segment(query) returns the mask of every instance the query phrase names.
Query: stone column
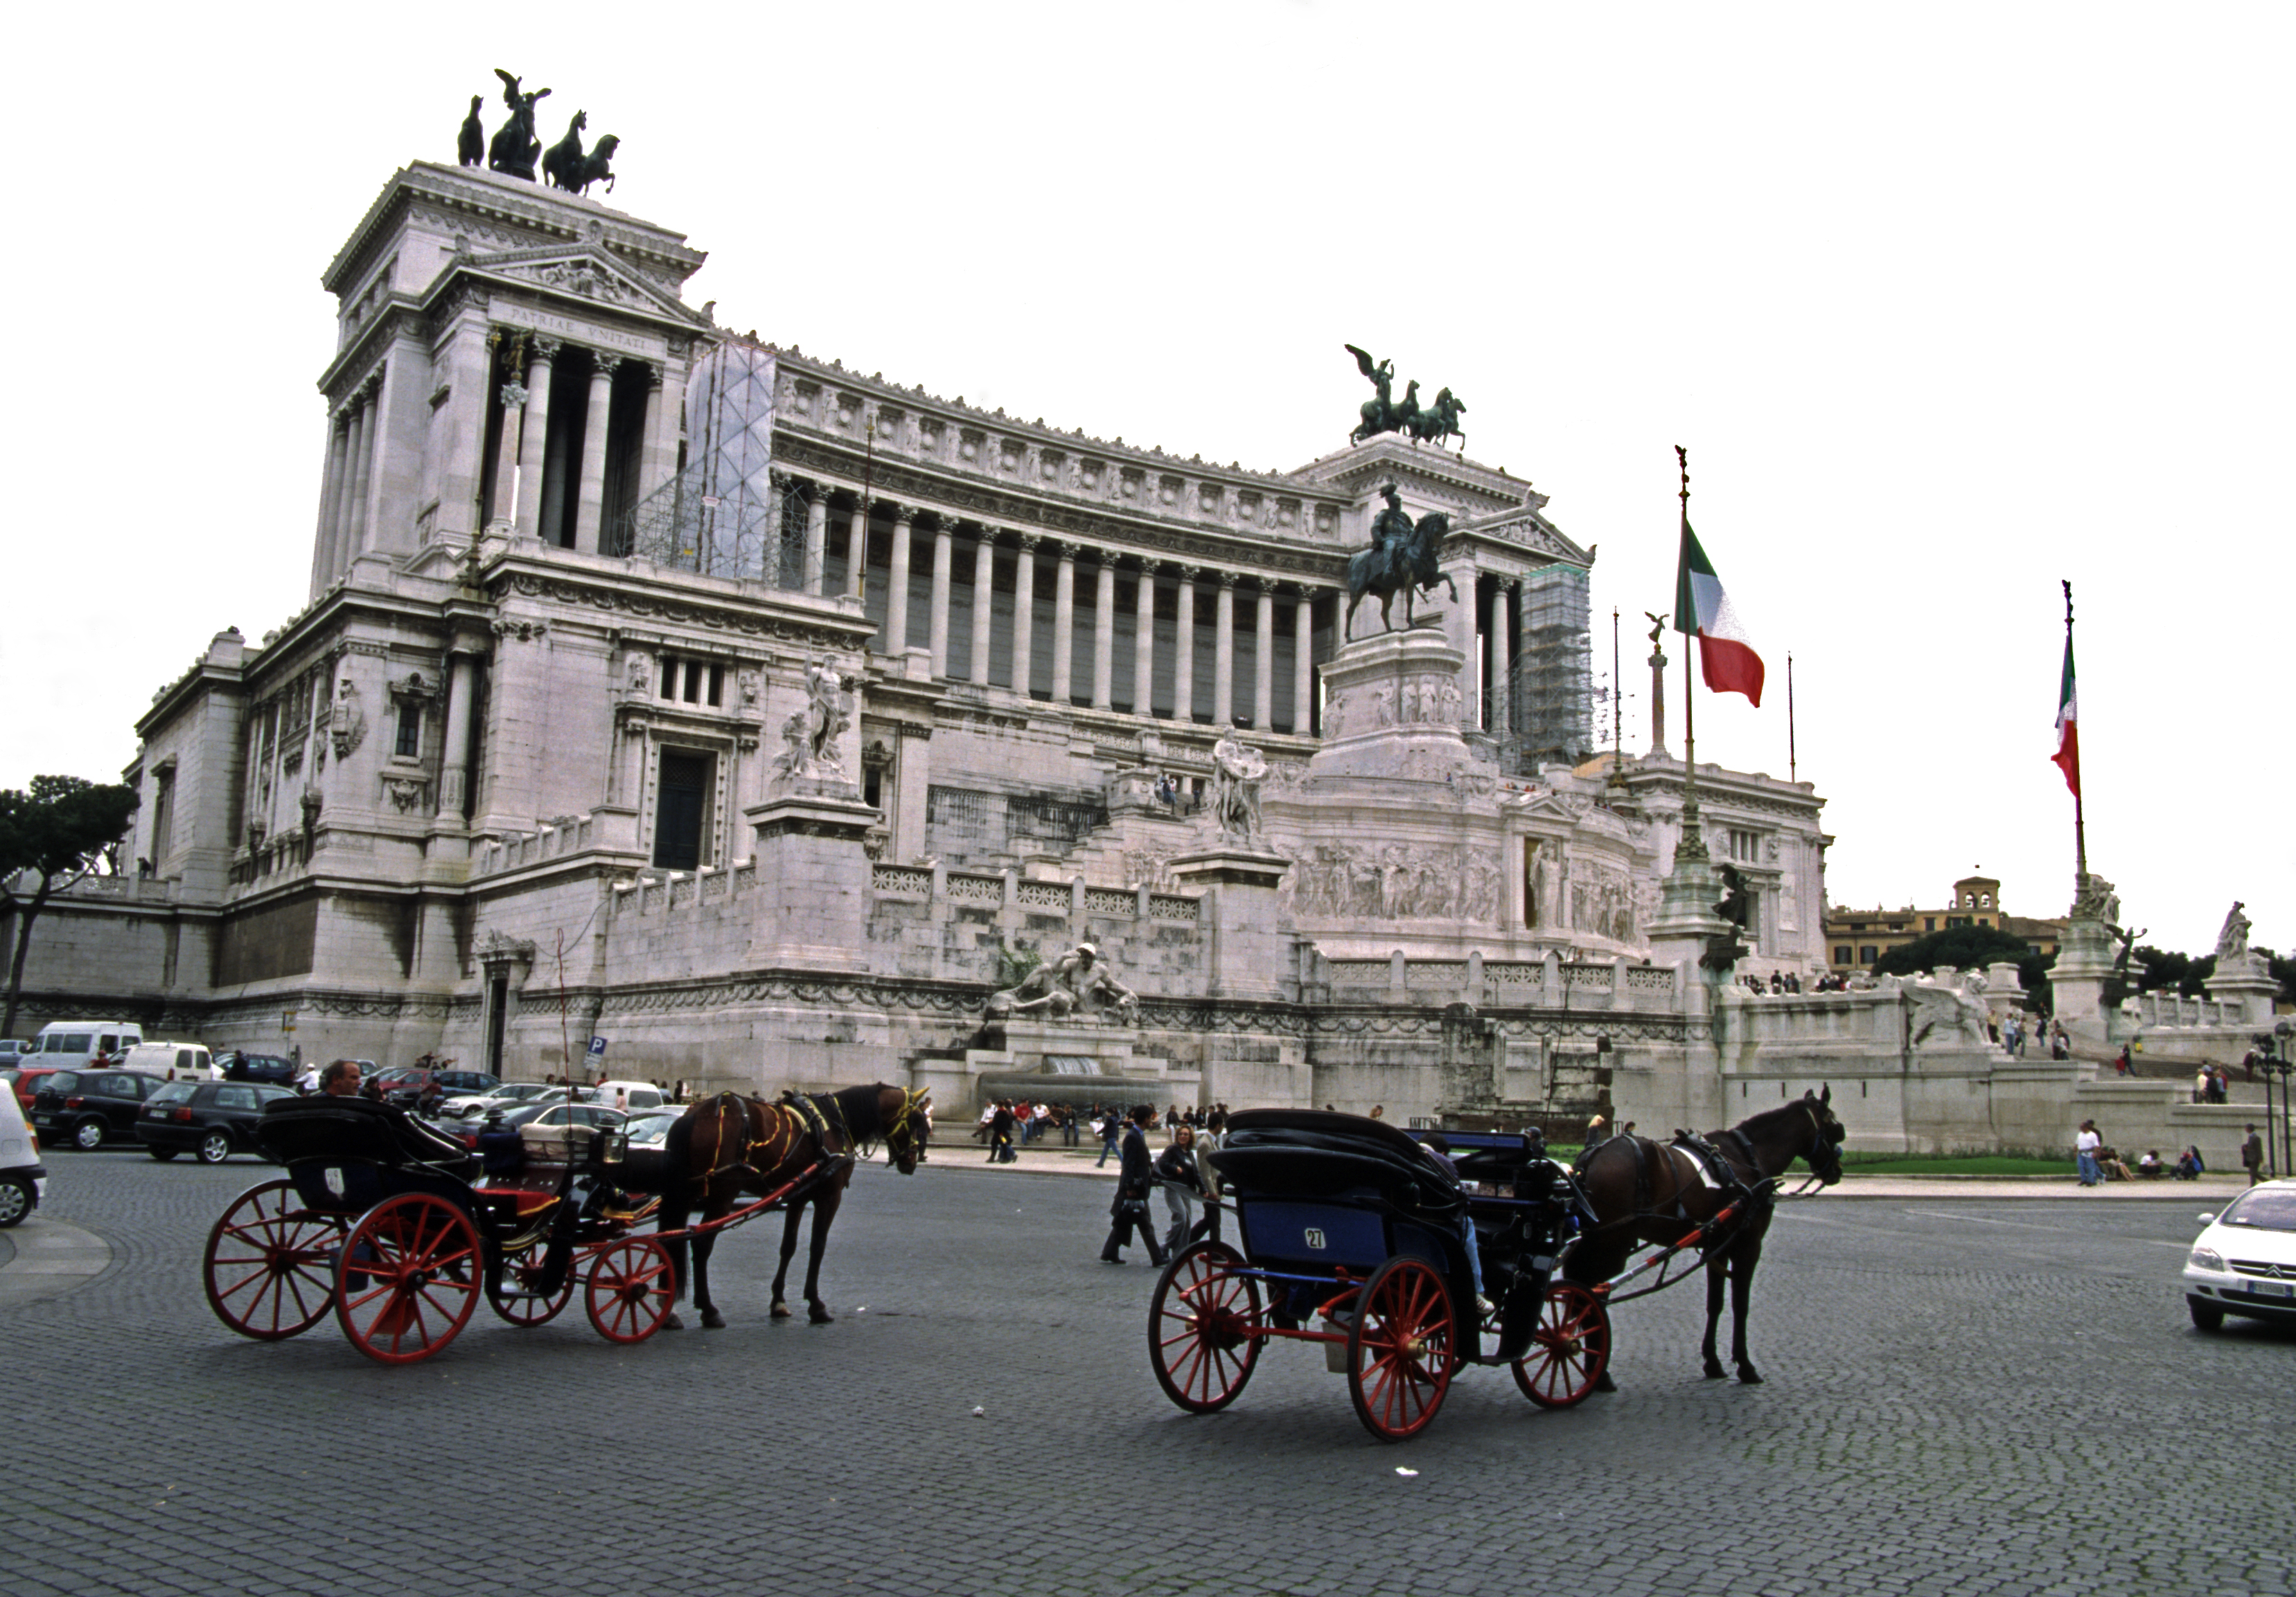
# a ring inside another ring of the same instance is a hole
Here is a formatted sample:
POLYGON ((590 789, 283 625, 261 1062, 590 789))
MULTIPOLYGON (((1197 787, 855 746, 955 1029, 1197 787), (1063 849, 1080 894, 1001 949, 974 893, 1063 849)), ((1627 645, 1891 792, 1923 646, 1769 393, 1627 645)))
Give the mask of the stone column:
POLYGON ((948 676, 948 630, 954 546, 954 523, 947 515, 937 516, 931 589, 931 611, 929 626, 929 645, 931 660, 931 676, 938 680, 948 676))
POLYGON ((857 601, 865 599, 867 568, 868 514, 866 505, 857 499, 848 525, 849 568, 846 580, 848 595, 857 601))
POLYGON ((1273 697, 1274 580, 1265 577, 1257 577, 1256 645, 1253 726, 1265 733, 1272 725, 1273 697))
POLYGON ((1295 662, 1293 686, 1293 733, 1300 736, 1309 736, 1314 726, 1313 700, 1314 676, 1312 656, 1314 589, 1302 586, 1295 604, 1294 623, 1295 662))
POLYGON ((1488 652, 1490 684, 1488 705, 1488 729, 1497 736, 1505 737, 1512 729, 1511 650, 1509 619, 1513 610, 1515 584, 1503 580, 1496 586, 1491 604, 1488 652))
POLYGON ((890 511, 894 519, 885 618, 886 653, 898 657, 903 655, 907 646, 907 618, 911 561, 912 511, 897 506, 890 511))
POLYGON ((1184 564, 1177 567, 1175 663, 1175 685, 1173 719, 1185 724, 1193 719, 1195 583, 1199 573, 1197 569, 1184 564))
POLYGON ((326 580, 330 582, 341 576, 348 561, 348 547, 354 514, 354 495, 365 424, 361 405, 355 395, 343 409, 344 452, 328 544, 326 580))
POLYGON ((995 545, 993 530, 984 526, 980 530, 975 545, 972 584, 972 618, 970 679, 978 685, 988 686, 995 557, 995 545))
POLYGON ((803 591, 809 595, 819 595, 823 593, 825 565, 829 490, 824 484, 815 482, 808 505, 803 575, 803 591))
POLYGON ((1076 547, 1072 545, 1061 545, 1056 577, 1052 668, 1052 701, 1064 709, 1070 705, 1075 561, 1076 547))
POLYGON ((1112 657, 1115 570, 1113 552, 1102 550, 1096 575, 1092 708, 1103 710, 1112 709, 1112 657))
POLYGON ((347 430, 339 426, 332 413, 328 417, 328 441, 315 531, 311 592, 316 595, 330 578, 336 505, 340 496, 348 439, 347 430))
MULTIPOLYGON (((520 428, 516 525, 518 536, 539 537, 552 373, 561 340, 539 337, 533 343, 534 352, 526 385, 526 397, 520 428)), ((504 432, 506 438, 510 430, 506 415, 504 432)))
POLYGON ((369 502, 373 456, 380 421, 375 384, 370 384, 361 390, 361 428, 353 482, 349 520, 343 541, 342 568, 347 568, 366 546, 369 534, 369 502))
POLYGON ((650 424, 642 461, 641 497, 652 495, 676 475, 678 446, 683 435, 684 401, 686 381, 686 363, 673 348, 672 364, 656 364, 653 376, 659 391, 659 399, 650 398, 650 424))
POLYGON ((648 386, 641 414, 639 430, 639 461, 634 503, 643 503, 659 484, 653 473, 658 461, 658 437, 661 425, 664 393, 664 376, 660 363, 644 363, 648 374, 648 386))
POLYGON ((1020 537, 1015 577, 1013 631, 1012 687, 1022 698, 1031 694, 1035 551, 1040 540, 1038 535, 1024 534, 1020 537))
MULTIPOLYGON (((499 391, 502 422, 497 442, 493 496, 484 526, 506 536, 514 527, 517 504, 522 422, 530 391, 515 369, 509 369, 499 391)), ((511 365, 514 368, 517 357, 514 348, 511 365)))
POLYGON ((584 441, 578 483, 574 548, 577 552, 592 554, 600 553, 604 477, 608 448, 612 377, 621 357, 594 352, 584 423, 584 441))
POLYGON ((1238 575, 1231 570, 1219 573, 1215 620, 1215 676, 1212 724, 1217 727, 1229 725, 1234 714, 1234 601, 1238 575))
POLYGON ((1153 715, 1152 687, 1154 642, 1153 629, 1158 561, 1143 560, 1139 576, 1136 601, 1136 638, 1134 654, 1134 714, 1144 717, 1153 715))
POLYGON ((460 826, 468 799, 468 772, 474 686, 474 655, 458 647, 450 653, 448 694, 440 759, 440 778, 436 814, 439 821, 460 826))

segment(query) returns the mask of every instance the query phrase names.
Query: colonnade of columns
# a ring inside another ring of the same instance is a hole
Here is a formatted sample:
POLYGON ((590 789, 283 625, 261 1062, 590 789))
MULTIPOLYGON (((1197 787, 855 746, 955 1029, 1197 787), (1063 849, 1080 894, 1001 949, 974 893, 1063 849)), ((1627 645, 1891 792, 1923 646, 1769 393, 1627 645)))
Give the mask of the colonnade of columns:
MULTIPOLYGON (((555 368, 568 350, 564 340, 512 333, 509 345, 512 375, 501 389, 503 417, 491 521, 522 536, 544 536, 560 519, 551 500, 551 404, 555 368), (521 354, 527 357, 523 382, 514 373, 521 354)), ((621 366, 636 358, 603 349, 589 349, 588 385, 578 460, 567 461, 562 469, 573 487, 574 505, 571 547, 581 553, 616 553, 603 547, 605 489, 615 375, 621 366)), ((638 430, 639 466, 632 504, 652 493, 674 469, 683 380, 674 378, 659 362, 644 362, 649 379, 638 430)))
MULTIPOLYGON (((1158 652, 1158 594, 1168 580, 1176 600, 1172 619, 1179 656, 1172 661, 1170 719, 1191 722, 1196 711, 1197 587, 1213 584, 1211 713, 1216 725, 1230 712, 1260 730, 1274 726, 1277 709, 1276 610, 1279 595, 1292 601, 1292 668, 1285 688, 1292 729, 1305 734, 1314 723, 1314 602, 1325 592, 1312 586, 1121 553, 1031 533, 1004 534, 1004 545, 1013 552, 1010 680, 996 684, 1026 693, 1034 685, 1037 560, 1054 560, 1048 670, 1051 701, 1064 705, 1082 700, 1099 711, 1116 708, 1119 567, 1133 580, 1131 659, 1132 713, 1151 715, 1158 652), (1238 583, 1249 583, 1251 667, 1248 704, 1237 704, 1238 583), (1089 638, 1080 650, 1077 639, 1079 603, 1090 610, 1089 638), (1079 556, 1089 567, 1084 594, 1078 593, 1079 556)), ((913 507, 876 500, 871 508, 881 527, 890 520, 892 542, 877 577, 886 585, 881 651, 897 656, 922 641, 934 676, 990 684, 999 534, 996 528, 972 528, 969 637, 951 637, 951 602, 964 574, 956 520, 913 507), (911 616, 914 561, 929 558, 928 610, 920 630, 911 616), (931 517, 930 544, 918 544, 919 521, 931 517)), ((815 485, 807 517, 805 587, 811 594, 827 593, 831 519, 842 520, 849 550, 843 592, 860 598, 869 579, 865 527, 859 510, 832 508, 828 488, 815 485)))
POLYGON ((378 410, 385 373, 380 369, 358 385, 332 416, 327 461, 323 480, 315 544, 315 588, 340 572, 369 545, 372 535, 371 503, 375 448, 379 432, 378 410))

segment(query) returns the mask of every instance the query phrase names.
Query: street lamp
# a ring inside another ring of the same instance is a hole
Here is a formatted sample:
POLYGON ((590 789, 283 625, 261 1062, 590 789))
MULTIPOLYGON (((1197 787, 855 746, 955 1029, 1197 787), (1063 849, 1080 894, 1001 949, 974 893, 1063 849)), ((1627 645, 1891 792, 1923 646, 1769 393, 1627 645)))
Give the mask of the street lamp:
POLYGON ((2281 1018, 2269 1034, 2259 1034, 2255 1039, 2260 1052, 2256 1063, 2265 1074, 2268 1168, 2276 1175, 2284 1160, 2296 1172, 2296 1135, 2292 1135, 2290 1076, 2296 1067, 2296 1020, 2281 1018), (2279 1115, 2276 1120, 2273 1109, 2274 1077, 2279 1080, 2279 1115), (2275 1158, 2275 1131, 2277 1134, 2275 1158))

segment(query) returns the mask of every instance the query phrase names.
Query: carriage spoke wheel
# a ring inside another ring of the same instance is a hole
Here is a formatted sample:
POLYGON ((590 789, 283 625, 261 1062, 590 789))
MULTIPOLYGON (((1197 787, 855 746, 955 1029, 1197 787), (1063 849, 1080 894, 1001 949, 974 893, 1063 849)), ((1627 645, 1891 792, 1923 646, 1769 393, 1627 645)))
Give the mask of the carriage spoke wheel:
POLYGON ((570 1266, 556 1292, 545 1297, 538 1291, 545 1264, 546 1242, 538 1241, 504 1258, 498 1273, 488 1273, 486 1288, 488 1303, 499 1318, 521 1329, 539 1326, 554 1319, 570 1302, 574 1290, 574 1272, 570 1266))
POLYGON ((1571 1281, 1553 1283, 1543 1303, 1531 1349, 1512 1365, 1515 1380, 1526 1397, 1544 1407, 1562 1409, 1583 1401, 1595 1388, 1607 1365, 1611 1345, 1611 1330, 1605 1303, 1586 1287, 1571 1281))
POLYGON ((1349 1394, 1359 1420, 1373 1435, 1386 1442, 1406 1439, 1423 1430, 1443 1403, 1455 1366, 1454 1324, 1449 1294, 1439 1274, 1423 1260, 1406 1256, 1391 1258, 1371 1275, 1357 1297, 1358 1310, 1348 1333, 1347 1354, 1349 1394))
POLYGON ((336 1313, 346 1336, 363 1354, 386 1364, 418 1363, 444 1347, 468 1323, 479 1295, 478 1235, 468 1216, 451 1202, 426 1193, 408 1192, 389 1199, 363 1216, 347 1237, 336 1264, 336 1313))
POLYGON ((236 1333, 260 1340, 278 1340, 297 1335, 324 1318, 333 1303, 332 1265, 344 1228, 340 1218, 306 1212, 291 1182, 273 1179, 248 1190, 224 1213, 209 1233, 203 1259, 206 1295, 217 1318, 236 1333))
POLYGON ((1259 1291, 1255 1279, 1232 1274, 1245 1262, 1233 1249, 1208 1240, 1182 1249, 1167 1266, 1155 1290, 1150 1315, 1149 1339, 1152 1364, 1160 1385, 1174 1404, 1193 1413, 1210 1413, 1227 1405, 1239 1395, 1252 1373, 1262 1342, 1259 1291))
POLYGON ((627 1344, 644 1340, 660 1328, 670 1314, 675 1283, 671 1260, 667 1249, 651 1237, 628 1237, 612 1243, 595 1252, 585 1288, 586 1309, 594 1328, 611 1341, 627 1344))

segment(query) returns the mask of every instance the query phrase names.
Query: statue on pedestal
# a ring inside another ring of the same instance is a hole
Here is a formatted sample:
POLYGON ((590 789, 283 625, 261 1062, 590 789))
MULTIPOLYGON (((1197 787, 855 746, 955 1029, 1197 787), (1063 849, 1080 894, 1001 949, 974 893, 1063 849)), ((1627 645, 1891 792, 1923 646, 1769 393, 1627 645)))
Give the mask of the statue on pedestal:
POLYGON ((2243 914, 2244 904, 2235 900, 2220 931, 2215 951, 2218 970, 2223 970, 2234 964, 2245 963, 2249 958, 2248 934, 2252 922, 2243 914))
POLYGON ((496 73, 504 85, 504 100, 512 111, 510 119, 497 130, 488 149, 488 168, 509 176, 533 181, 542 146, 535 124, 535 105, 553 91, 547 88, 528 94, 521 90, 521 78, 497 68, 496 73))
POLYGON ((2079 879, 2076 896, 2068 918, 2073 921, 2089 921, 2109 925, 2119 922, 2120 916, 2120 901, 2112 882, 2091 872, 2079 879))
POLYGON ((1261 750, 1242 742, 1237 735, 1237 728, 1231 723, 1212 749, 1213 769, 1210 807, 1221 835, 1247 842, 1264 841, 1259 792, 1268 767, 1261 750))
POLYGON ((1439 446, 1456 437, 1464 441, 1458 422, 1467 407, 1447 388, 1440 389, 1432 405, 1423 409, 1417 398, 1419 385, 1415 380, 1407 383, 1404 399, 1398 404, 1390 397, 1394 371, 1391 359, 1376 361, 1365 350, 1350 344, 1343 346, 1356 359, 1360 373, 1374 384, 1376 397, 1360 405, 1358 424, 1349 437, 1352 445, 1385 432, 1398 432, 1410 438, 1414 444, 1432 440, 1439 446))
POLYGON ((841 741, 851 722, 843 694, 853 686, 852 681, 840 676, 826 659, 817 659, 806 667, 807 703, 786 717, 782 731, 785 747, 775 764, 777 776, 786 779, 843 780, 841 741))
POLYGON ((611 192, 615 176, 609 166, 619 142, 617 135, 604 135, 592 152, 585 154, 580 135, 586 127, 586 111, 577 111, 565 136, 543 156, 543 171, 549 186, 578 193, 585 192, 590 184, 603 180, 611 192))
POLYGON ((1370 594, 1380 596, 1383 630, 1393 630, 1389 610, 1392 597, 1399 592, 1406 599, 1406 626, 1413 625, 1413 599, 1442 583, 1455 603, 1459 598, 1454 579, 1439 567, 1438 555, 1442 540, 1449 532, 1449 517, 1436 512, 1415 520, 1401 508, 1397 485, 1389 481, 1378 489, 1387 504, 1373 522, 1371 546, 1350 556, 1347 571, 1348 604, 1343 621, 1343 636, 1351 636, 1352 617, 1362 600, 1370 594))
POLYGON ((483 165, 486 153, 486 139, 480 115, 484 96, 474 94, 471 98, 469 113, 459 129, 457 152, 458 162, 462 167, 473 168, 483 165))

